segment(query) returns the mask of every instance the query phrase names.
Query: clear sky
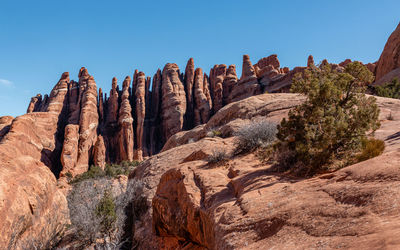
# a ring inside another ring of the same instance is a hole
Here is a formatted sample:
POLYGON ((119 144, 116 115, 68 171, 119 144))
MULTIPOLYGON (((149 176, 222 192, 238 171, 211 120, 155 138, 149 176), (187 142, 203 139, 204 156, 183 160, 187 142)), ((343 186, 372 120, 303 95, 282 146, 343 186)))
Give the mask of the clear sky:
POLYGON ((120 0, 108 1, 96 0, 64 1, 0 0, 0 116, 7 115, 17 116, 25 113, 31 97, 39 93, 48 94, 64 71, 70 72, 71 78, 77 80, 78 69, 84 65, 94 77, 98 86, 109 92, 112 77, 116 76, 120 84, 125 76, 132 75, 136 68, 151 76, 168 62, 176 62, 183 71, 189 58, 193 56, 196 67, 202 67, 207 73, 214 64, 236 64, 241 75, 242 54, 249 54, 253 63, 270 54, 277 54, 282 66, 305 66, 308 54, 312 54, 317 62, 325 58, 332 62, 340 62, 347 58, 368 62, 374 62, 378 59, 388 37, 400 21, 400 0, 395 0, 275 1, 228 0, 200 1, 124 1, 120 0))

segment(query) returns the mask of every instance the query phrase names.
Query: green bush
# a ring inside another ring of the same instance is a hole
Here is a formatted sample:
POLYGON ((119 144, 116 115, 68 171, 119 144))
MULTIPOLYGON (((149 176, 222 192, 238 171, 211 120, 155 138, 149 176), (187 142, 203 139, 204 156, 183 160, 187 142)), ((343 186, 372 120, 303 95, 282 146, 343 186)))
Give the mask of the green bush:
POLYGON ((106 234, 110 234, 114 228, 114 225, 117 219, 116 213, 116 209, 114 199, 110 190, 106 190, 103 195, 103 196, 97 205, 95 209, 95 213, 98 219, 100 219, 100 231, 106 234))
POLYGON ((324 169, 335 160, 342 160, 360 149, 368 131, 375 131, 380 125, 378 121, 379 110, 375 98, 365 96, 365 85, 373 81, 373 74, 359 62, 348 63, 342 73, 335 70, 327 63, 306 70, 301 74, 296 75, 293 80, 291 91, 306 95, 306 101, 289 112, 288 119, 283 119, 278 127, 279 151, 286 152, 280 164, 287 165, 280 168, 284 170, 289 169, 300 175, 311 175, 324 169))
POLYGON ((214 164, 220 162, 228 160, 230 158, 228 153, 227 153, 225 149, 221 149, 219 150, 213 150, 211 155, 207 158, 207 162, 210 163, 214 164))
POLYGON ((236 136, 236 145, 235 152, 236 154, 249 152, 254 150, 260 147, 265 147, 267 146, 276 139, 277 129, 276 124, 265 120, 261 121, 253 122, 240 128, 234 135, 236 136))
POLYGON ((357 155, 357 159, 360 163, 360 161, 364 161, 374 157, 378 156, 384 151, 385 147, 384 141, 377 139, 371 138, 373 139, 363 140, 362 145, 362 150, 358 156, 357 155))
POLYGON ((128 162, 130 161, 125 161, 120 164, 108 164, 106 165, 104 170, 97 166, 91 166, 88 171, 79 175, 78 175, 70 181, 71 184, 80 182, 85 180, 92 179, 96 179, 104 177, 109 177, 114 178, 118 176, 119 175, 129 175, 129 173, 140 163, 137 161, 128 162))
POLYGON ((400 99, 400 82, 398 78, 394 78, 392 81, 381 86, 376 86, 375 88, 375 92, 378 96, 391 98, 400 99))

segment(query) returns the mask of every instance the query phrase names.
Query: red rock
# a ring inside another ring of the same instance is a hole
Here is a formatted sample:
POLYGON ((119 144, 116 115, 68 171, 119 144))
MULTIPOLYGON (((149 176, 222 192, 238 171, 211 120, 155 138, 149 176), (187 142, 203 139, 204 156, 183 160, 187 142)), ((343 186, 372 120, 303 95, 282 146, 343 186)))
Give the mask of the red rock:
MULTIPOLYGON (((68 222, 68 208, 66 198, 57 187, 57 180, 51 170, 54 158, 57 153, 56 144, 57 125, 60 116, 56 113, 58 104, 52 104, 50 108, 51 112, 34 112, 17 117, 13 120, 9 133, 1 140, 0 147, 0 222, 0 246, 4 249, 34 249, 41 246, 50 246, 59 240, 68 222)), ((53 88, 52 103, 60 99, 63 90, 57 93, 53 88)), ((58 84, 57 89, 61 89, 63 84, 58 84)))
POLYGON ((369 63, 365 65, 372 73, 374 73, 376 69, 376 63, 369 63))
POLYGON ((72 80, 69 84, 68 91, 68 104, 69 112, 68 123, 71 124, 79 124, 80 109, 80 105, 82 97, 83 92, 85 87, 84 86, 80 86, 79 83, 72 80))
POLYGON ((93 77, 89 75, 89 74, 85 68, 82 68, 79 75, 79 85, 85 85, 85 90, 82 97, 79 124, 79 135, 78 156, 76 165, 74 171, 78 174, 82 173, 87 171, 89 167, 90 153, 92 148, 96 142, 97 138, 97 132, 98 122, 99 118, 97 110, 97 87, 93 77))
POLYGON ((146 80, 145 75, 143 72, 139 72, 137 76, 136 89, 135 88, 136 104, 136 139, 136 147, 135 154, 134 158, 139 161, 143 160, 143 143, 144 139, 143 136, 144 128, 144 124, 146 109, 146 102, 145 98, 146 88, 146 84, 145 86, 146 80))
POLYGON ((40 110, 41 102, 42 102, 42 98, 41 94, 38 94, 34 97, 32 97, 27 110, 27 113, 35 112, 40 110))
POLYGON ((103 96, 103 92, 101 88, 99 88, 98 101, 98 106, 99 118, 99 122, 100 124, 103 123, 104 119, 104 109, 103 96))
POLYGON ((340 63, 339 62, 339 66, 344 67, 348 64, 352 62, 352 60, 350 59, 346 59, 346 60, 340 63))
POLYGON ((63 168, 60 174, 60 177, 66 176, 67 173, 69 173, 73 176, 75 176, 81 173, 82 172, 77 172, 75 171, 75 167, 77 160, 78 156, 79 134, 79 125, 75 124, 70 124, 65 127, 65 129, 64 140, 62 149, 61 158, 61 163, 63 167, 63 168))
POLYGON ((157 153, 160 149, 160 136, 161 138, 160 131, 160 125, 161 119, 160 115, 161 93, 161 85, 162 81, 161 76, 161 71, 162 70, 158 69, 156 74, 154 75, 152 85, 152 93, 151 91, 152 96, 151 101, 152 99, 151 106, 151 126, 149 135, 150 137, 150 147, 149 145, 151 155, 157 153))
POLYGON ((395 30, 390 36, 386 43, 382 53, 376 65, 376 70, 375 74, 376 76, 376 80, 378 80, 384 76, 384 75, 397 68, 400 67, 400 22, 399 24, 395 30))
POLYGON ((0 117, 0 141, 8 132, 11 126, 11 124, 14 118, 11 116, 4 116, 0 117))
POLYGON ((243 58, 242 76, 238 82, 234 87, 230 95, 229 99, 232 101, 236 101, 261 93, 261 88, 259 83, 258 82, 256 73, 248 55, 244 55, 243 58))
POLYGON ((226 73, 226 65, 224 64, 219 64, 221 65, 216 65, 211 69, 210 74, 210 79, 211 93, 213 104, 213 112, 215 113, 220 109, 223 107, 223 83, 226 73))
POLYGON ((110 91, 110 96, 108 100, 108 111, 106 119, 107 123, 113 123, 117 122, 118 106, 118 98, 117 83, 117 79, 114 77, 112 80, 112 88, 110 91))
POLYGON ((188 128, 189 129, 193 127, 194 111, 194 87, 195 69, 194 62, 193 58, 190 58, 187 63, 185 71, 184 81, 184 85, 186 94, 186 98, 187 106, 186 104, 185 122, 184 127, 188 128))
POLYGON ((183 84, 181 80, 178 65, 169 63, 164 67, 162 74, 162 84, 161 88, 162 92, 161 112, 162 120, 162 132, 163 142, 165 142, 169 137, 178 132, 182 130, 183 126, 184 119, 183 119, 186 109, 186 96, 183 84))
POLYGON ((64 72, 61 77, 59 81, 55 86, 51 92, 50 96, 49 97, 48 106, 46 112, 48 112, 60 115, 61 113, 65 111, 66 103, 66 98, 65 98, 68 91, 68 84, 70 80, 69 78, 69 74, 68 72, 64 72))
POLYGON ((103 136, 99 135, 97 138, 97 140, 95 146, 94 145, 93 161, 96 167, 97 166, 98 166, 104 170, 105 166, 106 156, 106 150, 104 141, 103 136))
POLYGON ((133 153, 134 143, 134 134, 133 125, 132 111, 129 100, 129 88, 131 79, 128 75, 123 82, 123 86, 121 98, 121 103, 119 111, 119 116, 118 123, 119 127, 118 140, 118 151, 117 160, 118 162, 125 161, 132 161, 134 157, 133 153))
POLYGON ((276 54, 274 54, 267 57, 265 57, 259 60, 254 66, 256 68, 257 66, 258 70, 256 72, 257 76, 260 77, 265 76, 263 75, 267 73, 270 71, 275 69, 278 73, 280 73, 279 68, 280 70, 280 63, 278 59, 276 54))
POLYGON ((211 114, 211 107, 209 102, 205 93, 207 91, 208 87, 204 83, 204 76, 201 68, 197 68, 195 72, 194 85, 194 103, 195 101, 194 110, 194 126, 196 126, 207 122, 208 121, 211 114))
POLYGON ((307 67, 310 67, 315 66, 314 59, 312 55, 309 55, 307 62, 307 67))
POLYGON ((230 94, 232 91, 232 90, 237 83, 236 65, 230 65, 227 70, 226 75, 223 82, 223 104, 225 105, 230 103, 231 101, 229 98, 230 94))

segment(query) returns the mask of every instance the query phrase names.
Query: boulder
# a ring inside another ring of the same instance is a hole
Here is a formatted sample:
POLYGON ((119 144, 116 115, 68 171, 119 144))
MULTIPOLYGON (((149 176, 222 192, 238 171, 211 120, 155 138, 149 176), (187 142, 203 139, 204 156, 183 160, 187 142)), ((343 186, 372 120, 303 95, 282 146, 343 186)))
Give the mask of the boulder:
POLYGON ((375 74, 376 76, 376 80, 378 80, 388 73, 395 69, 400 67, 400 22, 397 27, 390 36, 386 43, 382 53, 376 65, 376 70, 375 74))

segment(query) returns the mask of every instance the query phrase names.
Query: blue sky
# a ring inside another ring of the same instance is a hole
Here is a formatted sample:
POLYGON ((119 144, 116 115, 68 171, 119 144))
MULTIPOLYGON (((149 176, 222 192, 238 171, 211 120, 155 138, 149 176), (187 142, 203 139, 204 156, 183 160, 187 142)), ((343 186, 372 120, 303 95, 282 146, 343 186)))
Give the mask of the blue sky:
POLYGON ((25 113, 31 96, 49 93, 63 72, 69 71, 72 79, 76 79, 80 67, 85 66, 94 77, 98 86, 109 92, 112 77, 116 76, 120 82, 137 68, 151 76, 168 62, 176 62, 183 71, 189 58, 194 57, 196 67, 202 67, 207 73, 214 64, 236 64, 240 75, 243 54, 249 54, 253 63, 270 54, 277 54, 282 66, 305 66, 308 54, 312 54, 317 62, 325 58, 332 62, 340 62, 347 58, 368 62, 377 61, 388 37, 400 21, 400 1, 396 0, 310 1, 223 1, 121 1, 87 1, 40 1, 0 0, 0 116, 7 115, 17 116, 25 113))

